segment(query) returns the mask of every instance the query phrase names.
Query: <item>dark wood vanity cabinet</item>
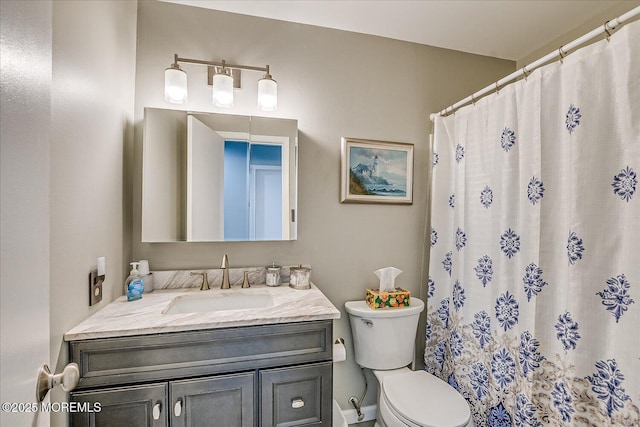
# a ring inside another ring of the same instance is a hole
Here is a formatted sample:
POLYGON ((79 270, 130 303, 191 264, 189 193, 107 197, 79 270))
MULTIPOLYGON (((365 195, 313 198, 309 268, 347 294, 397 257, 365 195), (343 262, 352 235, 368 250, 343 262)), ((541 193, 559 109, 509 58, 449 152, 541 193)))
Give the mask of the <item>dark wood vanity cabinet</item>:
POLYGON ((145 385, 100 389, 92 391, 76 392, 71 393, 71 401, 89 405, 95 410, 91 412, 71 412, 71 426, 125 426, 148 427, 162 427, 167 426, 166 408, 167 384, 150 384, 145 385))
POLYGON ((169 384, 169 400, 173 405, 170 409, 170 425, 174 427, 201 426, 211 426, 220 427, 229 426, 250 427, 254 425, 254 373, 246 373, 245 374, 225 375, 203 378, 174 381, 169 384))
POLYGON ((71 413, 71 427, 136 426, 160 427, 165 426, 260 427, 331 426, 332 408, 332 321, 315 321, 286 324, 218 329, 200 331, 74 341, 70 343, 71 361, 79 364, 81 376, 77 389, 70 393, 70 401, 85 403, 100 411, 71 413))
POLYGON ((260 420, 259 425, 263 427, 290 426, 318 426, 331 425, 331 405, 332 399, 327 399, 325 390, 331 390, 332 376, 332 362, 263 370, 259 371, 260 381, 260 420))

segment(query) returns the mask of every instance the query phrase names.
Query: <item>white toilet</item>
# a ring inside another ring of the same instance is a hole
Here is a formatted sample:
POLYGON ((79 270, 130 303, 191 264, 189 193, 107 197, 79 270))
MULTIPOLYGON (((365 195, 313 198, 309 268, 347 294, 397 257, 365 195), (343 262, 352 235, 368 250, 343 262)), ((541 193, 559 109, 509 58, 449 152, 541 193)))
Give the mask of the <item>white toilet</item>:
POLYGON ((383 427, 472 427, 473 423, 469 406, 463 397, 447 383, 424 371, 411 371, 407 366, 413 361, 415 338, 419 316, 425 305, 419 298, 412 298, 410 307, 405 308, 373 310, 366 305, 365 301, 350 301, 345 303, 346 310, 349 315, 354 343, 356 363, 362 367, 372 369, 378 381, 378 410, 376 426, 383 427))

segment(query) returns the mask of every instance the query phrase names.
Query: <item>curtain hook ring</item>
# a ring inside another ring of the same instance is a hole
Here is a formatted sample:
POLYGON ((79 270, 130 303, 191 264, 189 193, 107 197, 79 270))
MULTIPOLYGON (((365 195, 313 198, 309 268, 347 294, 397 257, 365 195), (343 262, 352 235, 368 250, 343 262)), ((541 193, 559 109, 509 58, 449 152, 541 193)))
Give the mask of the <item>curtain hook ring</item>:
POLYGON ((495 88, 496 94, 499 94, 500 90, 500 88, 497 81, 495 83, 495 88))
POLYGON ((563 63, 563 59, 567 56, 567 53, 563 50, 563 46, 560 46, 558 50, 559 56, 560 56, 560 60, 561 64, 563 63))
POLYGON ((609 20, 608 20, 604 23, 603 28, 604 26, 604 31, 606 34, 606 39, 609 43, 612 33, 609 30, 608 26, 609 20))
POLYGON ((475 105, 476 101, 474 95, 474 94, 471 95, 471 99, 472 105, 476 106, 475 105))
POLYGON ((526 69, 526 66, 523 66, 522 69, 523 75, 526 82, 528 76, 532 73, 526 69))

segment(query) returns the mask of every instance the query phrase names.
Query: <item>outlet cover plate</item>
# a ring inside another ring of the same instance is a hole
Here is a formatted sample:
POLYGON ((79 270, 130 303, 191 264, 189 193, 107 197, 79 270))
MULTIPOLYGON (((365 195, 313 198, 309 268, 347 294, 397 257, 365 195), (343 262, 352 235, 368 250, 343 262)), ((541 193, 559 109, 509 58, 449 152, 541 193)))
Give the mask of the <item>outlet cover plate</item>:
POLYGON ((98 276, 96 269, 90 271, 89 278, 89 305, 92 306, 102 301, 102 287, 104 276, 98 276))

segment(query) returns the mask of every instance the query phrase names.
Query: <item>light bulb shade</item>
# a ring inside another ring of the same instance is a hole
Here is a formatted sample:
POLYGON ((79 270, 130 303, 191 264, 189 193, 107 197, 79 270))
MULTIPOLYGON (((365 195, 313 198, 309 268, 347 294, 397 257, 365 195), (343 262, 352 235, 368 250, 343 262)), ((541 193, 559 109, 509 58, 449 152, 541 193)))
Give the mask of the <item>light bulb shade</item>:
POLYGON ((229 108, 233 106, 233 79, 230 74, 220 73, 216 73, 213 77, 213 82, 212 101, 215 106, 226 108, 229 108))
POLYGON ((164 97, 167 102, 178 104, 184 104, 187 100, 187 76, 185 72, 176 66, 165 69, 165 93, 164 97))
POLYGON ((258 81, 258 108, 263 111, 275 111, 277 108, 277 82, 271 78, 268 74, 263 78, 258 81))

